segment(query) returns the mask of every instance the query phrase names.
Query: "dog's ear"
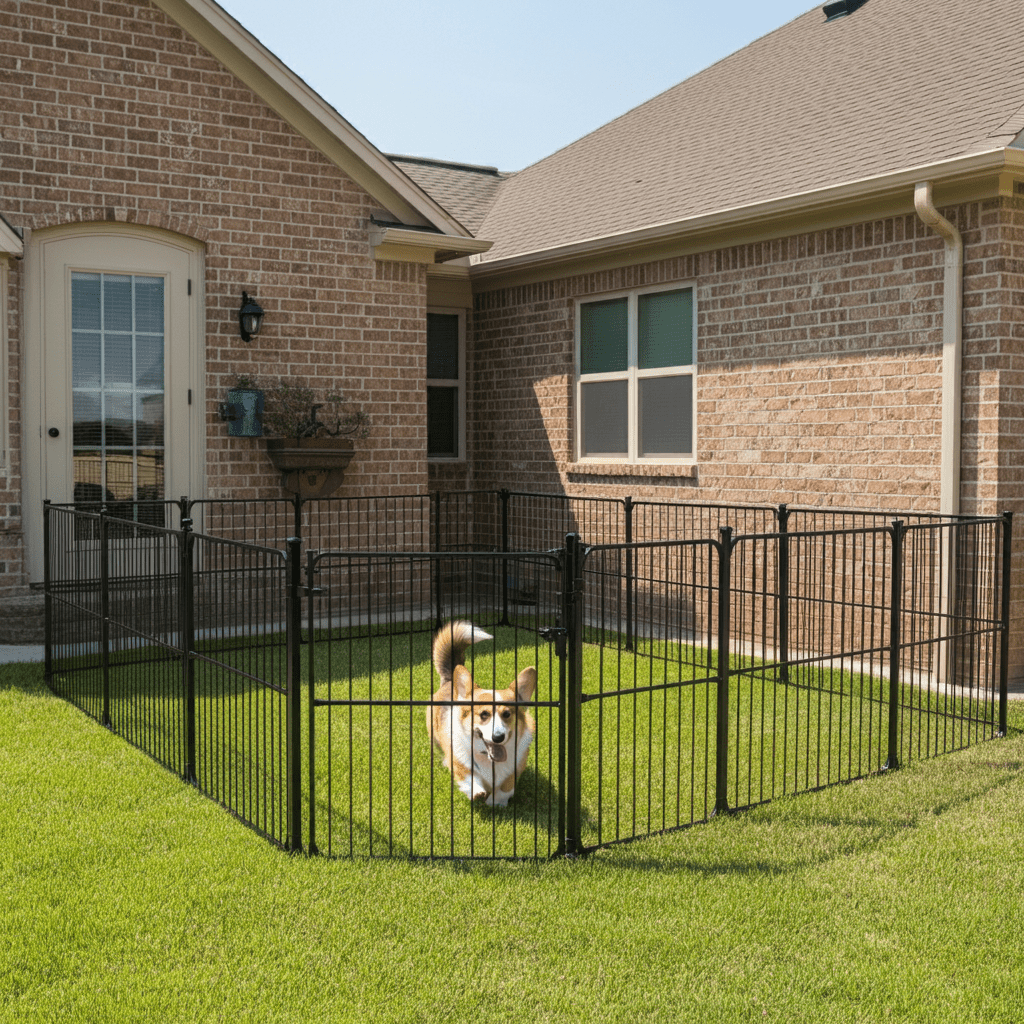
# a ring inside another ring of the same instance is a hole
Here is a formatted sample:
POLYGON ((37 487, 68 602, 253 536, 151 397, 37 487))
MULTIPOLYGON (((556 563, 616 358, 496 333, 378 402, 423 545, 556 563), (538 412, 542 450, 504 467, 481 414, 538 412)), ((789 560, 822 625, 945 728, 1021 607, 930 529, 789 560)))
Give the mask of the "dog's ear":
POLYGON ((537 681, 537 672, 535 667, 529 667, 521 671, 518 676, 515 687, 517 700, 522 701, 529 701, 535 692, 537 681))
POLYGON ((462 665, 456 665, 452 677, 452 683, 454 696, 458 699, 465 699, 470 697, 474 688, 471 673, 462 665))

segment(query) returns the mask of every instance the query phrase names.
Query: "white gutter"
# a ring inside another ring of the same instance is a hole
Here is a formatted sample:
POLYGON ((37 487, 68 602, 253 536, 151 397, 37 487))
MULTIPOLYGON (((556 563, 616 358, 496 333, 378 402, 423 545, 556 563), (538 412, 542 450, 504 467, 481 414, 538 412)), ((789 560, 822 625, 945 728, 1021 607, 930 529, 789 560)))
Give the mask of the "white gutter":
POLYGON ((939 213, 932 201, 932 182, 918 182, 915 187, 915 208, 922 221, 933 229, 944 239, 945 245, 942 364, 940 504, 940 513, 955 515, 960 513, 961 395, 963 292, 963 242, 959 230, 939 213))

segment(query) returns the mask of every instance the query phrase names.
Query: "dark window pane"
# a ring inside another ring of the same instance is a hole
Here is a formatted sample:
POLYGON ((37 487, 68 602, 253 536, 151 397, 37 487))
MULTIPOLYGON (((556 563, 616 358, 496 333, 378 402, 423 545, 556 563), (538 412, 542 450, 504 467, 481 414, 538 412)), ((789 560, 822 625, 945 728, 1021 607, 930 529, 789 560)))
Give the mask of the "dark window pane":
POLYGON ((72 327, 74 331, 95 331, 100 329, 100 274, 72 273, 72 327))
POLYGON ((459 318, 457 314, 449 314, 427 313, 427 379, 457 380, 459 376, 459 318))
POLYGON ((628 344, 627 320, 628 316, 628 299, 624 298, 581 304, 580 309, 580 369, 582 374, 620 372, 627 370, 628 344))
POLYGON ((640 424, 639 451, 641 456, 667 455, 680 456, 692 454, 692 375, 682 375, 673 377, 640 378, 639 385, 640 424))
POLYGON ((582 456, 626 456, 628 452, 628 383, 624 381, 602 381, 581 384, 581 418, 582 456))
POLYGON ((640 370, 672 366, 692 365, 692 289, 678 291, 660 292, 639 296, 638 363, 640 370))
POLYGON ((457 388, 439 387, 427 387, 427 437, 428 457, 458 457, 457 388))
POLYGON ((135 277, 135 330, 141 332, 163 334, 164 326, 164 283, 162 278, 146 277, 135 277))
POLYGON ((103 275, 103 329, 107 331, 130 332, 133 328, 132 303, 132 281, 129 275, 103 275))

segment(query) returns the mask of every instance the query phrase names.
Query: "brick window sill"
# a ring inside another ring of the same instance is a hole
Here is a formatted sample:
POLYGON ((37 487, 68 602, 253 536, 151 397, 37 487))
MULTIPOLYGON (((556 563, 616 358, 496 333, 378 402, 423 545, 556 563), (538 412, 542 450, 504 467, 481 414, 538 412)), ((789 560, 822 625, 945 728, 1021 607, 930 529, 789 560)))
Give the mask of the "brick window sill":
POLYGON ((610 476, 649 479, 657 478, 680 479, 697 479, 697 464, 675 465, 661 465, 642 463, 591 463, 575 462, 568 465, 567 470, 570 477, 578 478, 585 477, 605 477, 610 476))

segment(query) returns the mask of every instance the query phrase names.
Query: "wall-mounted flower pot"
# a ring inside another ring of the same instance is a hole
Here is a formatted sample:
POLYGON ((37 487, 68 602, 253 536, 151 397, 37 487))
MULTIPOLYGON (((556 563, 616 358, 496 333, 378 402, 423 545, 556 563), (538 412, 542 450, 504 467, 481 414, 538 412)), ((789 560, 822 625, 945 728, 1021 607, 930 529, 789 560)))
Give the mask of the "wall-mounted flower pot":
POLYGON ((345 470, 354 455, 354 446, 351 438, 271 438, 266 440, 267 451, 273 464, 282 473, 282 486, 287 490, 304 498, 325 497, 333 492, 342 482, 345 470))

